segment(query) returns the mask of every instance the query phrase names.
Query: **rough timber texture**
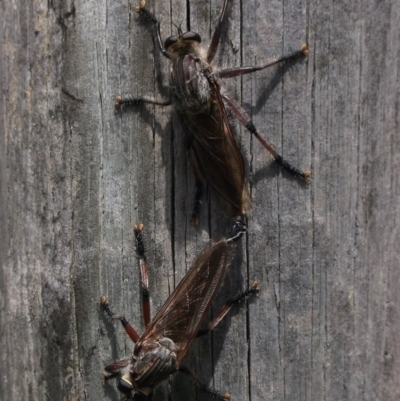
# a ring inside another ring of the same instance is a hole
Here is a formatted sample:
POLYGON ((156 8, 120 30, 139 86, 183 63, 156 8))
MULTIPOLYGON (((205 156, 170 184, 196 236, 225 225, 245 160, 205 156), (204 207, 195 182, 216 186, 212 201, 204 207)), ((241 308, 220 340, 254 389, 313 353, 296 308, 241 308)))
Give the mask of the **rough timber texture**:
MULTIPOLYGON (((247 108, 262 133, 294 164, 313 171, 311 184, 305 187, 271 163, 271 157, 235 123, 237 137, 246 160, 253 205, 248 221, 249 231, 215 307, 256 278, 262 289, 259 298, 237 309, 208 337, 195 342, 185 363, 214 387, 232 393, 232 401, 288 400, 331 401, 344 400, 400 400, 400 346, 398 342, 400 298, 400 183, 399 94, 400 2, 396 0, 335 1, 323 0, 234 0, 217 61, 223 66, 259 64, 309 43, 310 58, 282 68, 274 68, 227 83, 227 90, 247 108)), ((212 234, 228 232, 230 224, 212 200, 203 204, 202 223, 197 229, 187 224, 195 186, 186 162, 181 130, 171 110, 147 107, 115 114, 113 102, 116 94, 168 97, 167 80, 168 63, 155 48, 150 30, 140 23, 134 11, 136 1, 53 0, 19 1, 1 1, 0 24, 0 121, 0 228, 0 400, 119 400, 114 384, 107 386, 102 382, 101 371, 106 364, 129 353, 133 346, 119 326, 109 323, 95 305, 101 295, 108 295, 115 310, 124 314, 140 332, 143 328, 140 315, 138 266, 134 251, 132 224, 141 221, 148 250, 153 313, 158 310, 212 234)), ((173 22, 201 33, 207 45, 223 1, 147 0, 161 21, 163 38, 176 31, 173 22)), ((177 374, 172 382, 172 400, 207 399, 187 378, 177 374)), ((169 390, 167 384, 158 388, 153 400, 165 400, 169 390)))

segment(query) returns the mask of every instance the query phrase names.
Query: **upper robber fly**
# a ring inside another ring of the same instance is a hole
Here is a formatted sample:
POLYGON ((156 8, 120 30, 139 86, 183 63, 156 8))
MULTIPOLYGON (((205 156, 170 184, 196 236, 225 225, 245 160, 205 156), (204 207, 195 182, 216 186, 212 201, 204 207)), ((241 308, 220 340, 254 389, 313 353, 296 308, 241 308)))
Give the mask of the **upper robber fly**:
POLYGON ((216 316, 208 325, 206 329, 200 331, 200 326, 221 286, 231 263, 236 247, 235 241, 241 236, 245 229, 241 223, 236 223, 231 238, 218 241, 202 253, 170 296, 153 321, 150 321, 150 310, 147 273, 147 265, 141 233, 143 227, 142 223, 134 226, 141 272, 143 317, 146 329, 143 335, 139 336, 132 326, 123 317, 115 315, 111 310, 106 297, 102 296, 100 300, 100 306, 111 318, 120 320, 125 330, 135 345, 131 357, 117 361, 107 366, 104 375, 106 379, 119 376, 117 387, 129 399, 145 401, 150 400, 153 389, 156 385, 178 371, 188 374, 199 384, 202 389, 214 398, 224 401, 231 399, 229 393, 221 393, 210 388, 199 380, 196 374, 180 364, 194 339, 213 330, 234 304, 253 294, 258 293, 258 285, 256 281, 248 290, 242 292, 227 302, 216 316))
POLYGON ((143 98, 116 98, 116 109, 124 105, 134 105, 146 103, 163 106, 173 105, 185 132, 188 158, 196 183, 195 201, 191 219, 192 224, 197 225, 199 221, 200 203, 203 190, 202 178, 208 181, 214 191, 225 214, 230 217, 243 216, 251 207, 250 197, 245 181, 245 172, 244 161, 232 132, 232 128, 227 115, 226 108, 230 109, 247 130, 257 138, 279 164, 296 176, 307 182, 310 176, 310 171, 302 172, 288 162, 272 148, 270 144, 260 136, 249 116, 237 102, 221 92, 220 79, 229 78, 251 73, 285 61, 308 55, 308 46, 304 45, 297 51, 258 67, 251 66, 225 69, 215 72, 210 64, 216 54, 221 35, 222 26, 226 19, 227 4, 233 0, 225 0, 218 23, 207 51, 201 46, 201 38, 199 34, 191 31, 183 33, 179 26, 177 35, 168 38, 162 43, 159 22, 149 10, 145 8, 145 1, 143 0, 134 11, 154 24, 154 35, 161 53, 171 61, 170 81, 170 99, 164 102, 143 98))

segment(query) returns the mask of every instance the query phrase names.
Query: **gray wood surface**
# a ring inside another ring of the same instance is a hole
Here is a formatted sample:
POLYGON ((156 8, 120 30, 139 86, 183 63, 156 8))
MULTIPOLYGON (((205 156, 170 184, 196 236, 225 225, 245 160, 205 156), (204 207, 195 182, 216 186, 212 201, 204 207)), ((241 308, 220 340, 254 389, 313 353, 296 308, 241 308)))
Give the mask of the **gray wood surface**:
MULTIPOLYGON (((261 286, 260 297, 234 310, 209 337, 197 340, 184 362, 215 388, 232 393, 232 401, 299 400, 400 400, 400 331, 399 220, 400 187, 399 92, 400 4, 397 0, 333 1, 234 0, 217 61, 220 66, 259 64, 310 43, 310 58, 283 68, 278 67, 226 82, 226 89, 247 108, 260 132, 294 164, 313 171, 310 185, 303 185, 275 166, 268 154, 233 120, 245 160, 253 204, 248 220, 249 231, 213 310, 256 278, 261 286)), ((101 295, 107 295, 115 310, 123 314, 142 333, 138 267, 131 224, 143 221, 148 252, 153 316, 212 236, 229 232, 231 222, 221 214, 210 193, 203 204, 201 226, 189 226, 189 216, 193 202, 194 184, 185 158, 183 134, 171 110, 146 106, 122 114, 114 112, 114 96, 121 95, 168 97, 167 62, 155 48, 151 32, 134 14, 135 1, 117 0, 16 1, 3 0, 0 15, 0 107, 0 233, 0 400, 119 400, 115 384, 105 385, 100 374, 105 364, 129 354, 132 344, 120 327, 106 320, 96 305, 101 295)), ((190 21, 190 28, 201 33, 207 46, 223 1, 147 0, 161 21, 163 39, 177 31, 173 24, 190 21)), ((172 400, 209 399, 179 372, 172 381, 172 400)), ((169 391, 167 383, 158 387, 153 400, 165 400, 169 391)))

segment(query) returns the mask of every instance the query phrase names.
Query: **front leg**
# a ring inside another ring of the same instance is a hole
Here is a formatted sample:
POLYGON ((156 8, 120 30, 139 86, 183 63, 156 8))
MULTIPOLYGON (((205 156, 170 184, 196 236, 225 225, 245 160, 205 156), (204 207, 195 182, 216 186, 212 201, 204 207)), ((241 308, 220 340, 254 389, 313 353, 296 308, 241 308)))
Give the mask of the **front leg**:
POLYGON ((227 12, 226 14, 228 3, 232 0, 224 0, 224 2, 219 19, 218 23, 215 29, 207 54, 207 62, 210 63, 214 58, 217 51, 221 35, 222 28, 225 21, 227 17, 227 12))
MULTIPOLYGON (((159 48, 161 52, 165 57, 170 58, 170 57, 163 44, 161 39, 160 28, 160 23, 156 18, 150 11, 145 8, 145 0, 141 0, 139 6, 135 8, 135 12, 144 17, 148 20, 154 24, 154 36, 159 48)), ((157 101, 152 99, 146 98, 137 98, 129 97, 123 98, 118 95, 115 102, 115 108, 118 109, 122 108, 122 106, 133 106, 145 104, 150 104, 160 106, 167 106, 171 105, 171 100, 161 101, 157 101)))
POLYGON ((112 378, 118 377, 120 375, 120 371, 129 365, 131 358, 124 358, 124 359, 116 361, 108 365, 104 368, 105 372, 103 374, 104 379, 107 381, 112 378))
POLYGON ((103 310, 111 319, 120 321, 126 332, 133 342, 136 343, 139 339, 140 337, 136 331, 133 327, 124 317, 119 315, 115 315, 112 311, 107 299, 106 296, 102 296, 100 299, 99 305, 103 310))
POLYGON ((140 271, 141 275, 141 287, 142 307, 142 311, 146 329, 150 323, 151 318, 150 303, 148 287, 148 277, 147 260, 145 254, 145 250, 143 242, 142 233, 144 226, 141 222, 138 224, 133 226, 136 242, 136 252, 139 258, 140 271))
POLYGON ((146 8, 145 7, 145 0, 141 0, 139 6, 135 8, 135 12, 144 17, 148 20, 154 24, 154 36, 159 48, 161 52, 166 58, 171 59, 171 57, 165 48, 163 43, 162 42, 160 30, 160 24, 159 22, 153 14, 146 8))
POLYGON ((160 106, 167 106, 171 105, 171 100, 161 101, 157 101, 152 99, 146 98, 133 98, 129 97, 123 98, 122 97, 118 95, 116 98, 115 104, 115 108, 118 109, 122 108, 122 106, 132 106, 146 104, 150 104, 160 106))

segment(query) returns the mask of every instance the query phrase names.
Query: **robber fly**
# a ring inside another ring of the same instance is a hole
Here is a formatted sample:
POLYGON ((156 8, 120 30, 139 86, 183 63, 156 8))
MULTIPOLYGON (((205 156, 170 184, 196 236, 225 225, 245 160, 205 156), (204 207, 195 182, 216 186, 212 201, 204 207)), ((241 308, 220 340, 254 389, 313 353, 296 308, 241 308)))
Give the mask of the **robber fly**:
POLYGON ((185 132, 188 157, 196 182, 195 202, 191 219, 192 224, 197 225, 199 221, 200 202, 203 188, 202 179, 208 181, 214 191, 225 214, 230 217, 243 216, 250 208, 250 197, 245 181, 245 172, 244 161, 232 132, 232 128, 227 115, 226 108, 230 110, 252 135, 253 134, 272 155, 277 162, 296 176, 307 182, 310 176, 310 171, 302 172, 290 164, 277 153, 266 140, 261 137, 250 118, 238 103, 221 92, 220 80, 254 72, 285 61, 308 55, 307 45, 303 45, 302 49, 258 67, 245 67, 231 68, 215 72, 211 65, 217 50, 221 35, 221 29, 227 17, 227 5, 233 0, 225 0, 218 23, 207 51, 201 47, 201 38, 199 34, 191 31, 183 33, 179 26, 177 34, 166 39, 163 45, 161 38, 159 21, 145 6, 145 1, 141 0, 140 5, 134 10, 141 16, 153 23, 155 39, 162 54, 171 61, 170 80, 170 99, 164 102, 160 102, 143 98, 116 98, 116 109, 124 105, 134 105, 146 103, 163 106, 173 105, 185 132))
POLYGON ((229 393, 221 393, 210 388, 201 382, 197 375, 185 367, 180 365, 194 339, 211 331, 227 313, 233 304, 258 291, 258 285, 256 281, 251 288, 239 294, 227 302, 218 314, 208 325, 206 329, 200 331, 200 326, 208 311, 223 282, 235 252, 236 246, 235 242, 245 230, 243 224, 235 223, 232 238, 217 241, 207 250, 202 253, 170 296, 152 322, 150 322, 150 311, 148 291, 147 265, 141 233, 143 228, 142 223, 134 227, 142 281, 142 302, 144 321, 146 329, 143 335, 139 336, 132 326, 128 323, 124 317, 116 316, 112 311, 104 295, 100 300, 100 306, 111 318, 120 320, 128 335, 135 344, 132 357, 114 362, 106 367, 104 375, 107 380, 112 377, 121 376, 116 387, 129 399, 146 401, 150 399, 154 387, 174 373, 178 371, 188 374, 208 393, 213 397, 225 401, 230 399, 229 393))

